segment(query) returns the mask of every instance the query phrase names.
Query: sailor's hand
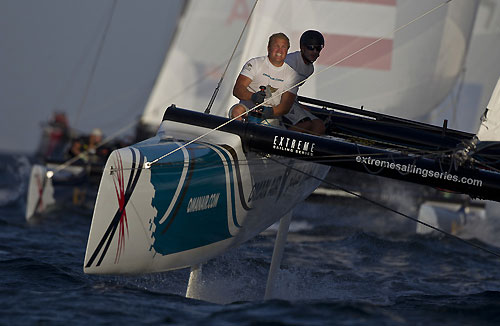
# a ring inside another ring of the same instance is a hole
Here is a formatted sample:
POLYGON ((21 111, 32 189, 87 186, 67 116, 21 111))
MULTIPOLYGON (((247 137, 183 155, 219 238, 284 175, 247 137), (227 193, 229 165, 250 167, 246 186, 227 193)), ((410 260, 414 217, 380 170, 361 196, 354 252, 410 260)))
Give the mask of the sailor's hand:
POLYGON ((260 103, 264 102, 266 94, 264 90, 261 90, 257 92, 252 94, 251 98, 252 102, 253 102, 258 105, 258 104, 262 104, 260 103))
POLYGON ((263 106, 259 108, 263 119, 268 119, 274 116, 273 113, 273 108, 269 106, 263 106))

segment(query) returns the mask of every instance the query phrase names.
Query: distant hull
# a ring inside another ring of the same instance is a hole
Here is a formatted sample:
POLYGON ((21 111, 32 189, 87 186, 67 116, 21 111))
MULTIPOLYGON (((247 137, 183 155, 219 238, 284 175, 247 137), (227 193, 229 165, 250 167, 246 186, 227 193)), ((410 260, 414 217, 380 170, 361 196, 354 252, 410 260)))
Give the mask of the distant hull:
POLYGON ((97 193, 97 182, 90 178, 84 166, 72 166, 60 171, 56 171, 59 165, 50 163, 45 165, 37 164, 32 166, 28 187, 25 215, 27 221, 46 215, 59 210, 65 210, 70 209, 80 212, 91 214, 97 193))
POLYGON ((84 268, 86 273, 108 274, 156 272, 192 266, 206 261, 255 236, 277 221, 311 193, 319 184, 328 171, 330 167, 293 159, 260 154, 252 151, 244 152, 240 137, 232 133, 216 131, 199 141, 186 145, 187 141, 205 133, 210 129, 169 121, 164 121, 157 136, 138 144, 113 152, 106 164, 100 186, 88 242, 84 268), (144 163, 161 157, 168 153, 172 153, 161 159, 149 169, 144 169, 144 163))

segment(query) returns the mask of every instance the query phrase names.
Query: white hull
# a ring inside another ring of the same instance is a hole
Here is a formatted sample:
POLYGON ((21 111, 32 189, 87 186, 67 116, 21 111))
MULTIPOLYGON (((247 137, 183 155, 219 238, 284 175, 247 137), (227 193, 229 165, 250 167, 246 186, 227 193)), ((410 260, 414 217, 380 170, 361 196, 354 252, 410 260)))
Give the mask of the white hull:
POLYGON ((31 169, 27 195, 25 217, 28 222, 36 215, 43 213, 55 203, 54 194, 54 190, 51 178, 47 178, 47 167, 36 164, 31 169))
POLYGON ((113 152, 107 163, 102 177, 89 236, 84 266, 85 273, 108 274, 157 272, 198 265, 255 236, 277 221, 311 193, 319 184, 329 170, 327 166, 274 156, 265 156, 252 152, 244 153, 239 136, 226 132, 216 131, 211 133, 201 141, 182 147, 186 142, 208 131, 208 129, 175 122, 164 121, 157 136, 141 143, 113 152), (144 169, 144 163, 152 161, 175 149, 179 150, 160 160, 149 169, 144 169))
MULTIPOLYGON (((459 235, 467 230, 468 226, 473 226, 486 220, 487 216, 486 215, 485 205, 480 203, 472 205, 465 202, 454 202, 426 201, 420 206, 418 220, 448 233, 455 235, 459 235)), ((417 224, 416 233, 421 234, 437 233, 433 229, 419 223, 417 224)))
POLYGON ((95 202, 95 190, 97 186, 97 182, 93 181, 88 174, 84 166, 68 166, 59 171, 60 164, 48 163, 44 165, 36 164, 32 166, 28 187, 25 215, 26 220, 30 221, 37 217, 42 217, 53 211, 65 208, 70 208, 79 211, 89 212, 89 208, 95 202))

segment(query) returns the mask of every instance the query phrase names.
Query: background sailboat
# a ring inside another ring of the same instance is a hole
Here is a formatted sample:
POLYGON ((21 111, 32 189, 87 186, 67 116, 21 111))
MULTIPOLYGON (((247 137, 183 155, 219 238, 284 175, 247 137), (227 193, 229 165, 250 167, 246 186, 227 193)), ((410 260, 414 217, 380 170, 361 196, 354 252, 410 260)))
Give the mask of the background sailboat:
MULTIPOLYGON (((103 163, 91 165, 86 158, 94 156, 83 153, 88 142, 90 130, 98 127, 105 132, 101 149, 109 154, 108 146, 112 148, 129 142, 134 139, 133 127, 151 89, 160 64, 160 58, 168 47, 182 4, 178 1, 172 1, 167 5, 157 0, 145 5, 125 0, 119 2, 115 0, 78 7, 75 22, 60 17, 74 17, 75 7, 59 6, 52 16, 45 12, 47 5, 40 8, 35 5, 29 6, 30 10, 39 10, 38 18, 42 23, 46 19, 51 21, 50 27, 41 24, 40 30, 33 31, 32 35, 39 35, 46 42, 40 56, 57 57, 61 53, 65 53, 57 67, 52 67, 49 61, 45 79, 56 78, 55 82, 38 84, 35 89, 42 94, 36 106, 17 103, 18 97, 10 97, 17 112, 31 108, 30 117, 25 119, 22 125, 31 130, 30 118, 45 110, 47 94, 58 91, 50 103, 50 111, 57 110, 56 117, 64 116, 64 129, 52 122, 45 124, 42 133, 38 132, 31 139, 32 144, 40 143, 36 155, 39 163, 51 163, 49 168, 60 172, 55 174, 56 192, 47 192, 49 200, 40 200, 39 196, 44 193, 43 185, 47 185, 53 180, 46 180, 45 173, 47 166, 35 166, 31 175, 27 201, 26 218, 31 218, 34 213, 45 213, 49 203, 68 208, 78 207, 78 211, 87 212, 93 205, 103 163), (81 151, 84 155, 77 161, 70 151, 73 143, 82 143, 81 151), (80 38, 80 44, 69 49, 60 50, 61 44, 66 44, 70 47, 72 38, 80 38), (52 134, 64 133, 57 140, 58 146, 54 147, 52 134), (86 17, 84 32, 77 21, 86 17), (57 45, 52 44, 51 37, 56 38, 57 45), (72 69, 64 74, 67 64, 72 69), (85 15, 89 7, 93 15, 85 15), (61 30, 72 36, 69 39, 61 30), (59 49, 52 53, 47 49, 59 49), (96 170, 99 177, 95 177, 96 170)), ((28 5, 5 3, 5 8, 15 13, 28 5)), ((14 28, 13 38, 19 34, 23 40, 23 28, 14 28)), ((38 74, 33 73, 33 81, 25 82, 26 87, 38 81, 38 74)), ((24 96, 24 100, 34 96, 24 96)), ((11 45, 14 53, 17 48, 11 45)), ((30 63, 36 60, 25 60, 30 63)))

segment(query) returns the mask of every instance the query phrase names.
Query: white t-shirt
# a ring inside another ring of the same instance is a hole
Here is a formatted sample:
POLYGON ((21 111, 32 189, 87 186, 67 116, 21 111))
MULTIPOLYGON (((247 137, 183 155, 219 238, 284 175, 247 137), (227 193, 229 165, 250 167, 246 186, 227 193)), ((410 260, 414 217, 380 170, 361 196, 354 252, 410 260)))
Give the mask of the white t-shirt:
POLYGON ((309 77, 309 76, 313 74, 314 70, 314 65, 312 64, 306 64, 303 59, 299 50, 295 52, 287 54, 285 61, 289 66, 295 70, 299 77, 299 81, 302 81, 309 77))
MULTIPOLYGON (((285 63, 280 67, 273 66, 267 56, 254 58, 249 60, 243 67, 240 74, 250 78, 252 81, 247 88, 250 91, 254 93, 260 90, 260 86, 266 86, 267 98, 272 97, 266 105, 273 106, 277 106, 281 100, 281 95, 277 96, 273 96, 286 90, 294 94, 297 94, 297 87, 290 89, 298 80, 298 76, 295 70, 285 63)), ((255 107, 255 104, 251 101, 239 101, 249 108, 255 107)))

